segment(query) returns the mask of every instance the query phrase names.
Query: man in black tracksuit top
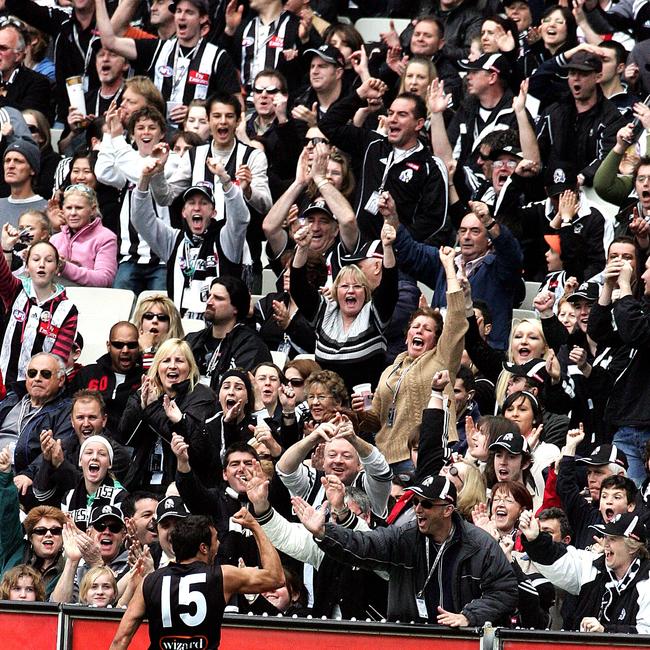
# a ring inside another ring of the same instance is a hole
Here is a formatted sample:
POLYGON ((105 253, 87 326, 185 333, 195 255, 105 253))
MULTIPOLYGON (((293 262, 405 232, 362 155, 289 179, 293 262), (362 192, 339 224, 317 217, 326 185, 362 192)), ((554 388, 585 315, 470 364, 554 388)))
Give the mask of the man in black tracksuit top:
POLYGON ((367 99, 379 98, 387 88, 378 79, 369 79, 354 91, 331 106, 319 123, 319 127, 333 145, 350 154, 357 167, 355 174, 358 180, 354 205, 359 227, 364 238, 371 240, 378 239, 384 221, 378 210, 379 193, 387 190, 395 201, 400 222, 406 226, 417 241, 426 241, 435 245, 449 244, 450 232, 447 216, 447 172, 441 160, 434 158, 418 140, 418 135, 424 126, 427 111, 422 99, 411 93, 402 93, 391 104, 387 121, 388 135, 384 137, 368 129, 347 124, 359 108, 366 106, 367 99))

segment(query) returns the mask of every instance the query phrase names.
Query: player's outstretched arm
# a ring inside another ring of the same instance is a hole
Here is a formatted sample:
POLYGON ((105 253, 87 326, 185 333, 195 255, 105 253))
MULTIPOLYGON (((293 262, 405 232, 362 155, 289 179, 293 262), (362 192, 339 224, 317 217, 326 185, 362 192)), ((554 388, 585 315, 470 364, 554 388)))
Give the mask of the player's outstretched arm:
POLYGON ((142 583, 140 583, 130 602, 126 611, 123 616, 110 648, 110 650, 127 650, 132 639, 139 627, 145 615, 145 605, 142 587, 142 583))
POLYGON ((261 593, 279 588, 284 585, 284 574, 279 555, 255 518, 246 509, 242 509, 234 515, 233 520, 244 527, 250 529, 256 541, 259 551, 261 568, 238 568, 222 564, 224 597, 226 603, 234 593, 261 593))

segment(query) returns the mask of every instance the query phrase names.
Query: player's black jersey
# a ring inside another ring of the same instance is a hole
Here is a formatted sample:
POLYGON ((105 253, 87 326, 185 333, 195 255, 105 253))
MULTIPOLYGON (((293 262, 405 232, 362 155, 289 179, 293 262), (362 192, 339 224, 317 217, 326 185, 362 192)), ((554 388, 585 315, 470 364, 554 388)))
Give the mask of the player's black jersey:
POLYGON ((224 606, 222 570, 219 565, 210 566, 204 563, 198 561, 187 564, 171 563, 146 577, 143 584, 143 591, 146 607, 146 615, 149 621, 150 650, 214 650, 219 647, 224 606))

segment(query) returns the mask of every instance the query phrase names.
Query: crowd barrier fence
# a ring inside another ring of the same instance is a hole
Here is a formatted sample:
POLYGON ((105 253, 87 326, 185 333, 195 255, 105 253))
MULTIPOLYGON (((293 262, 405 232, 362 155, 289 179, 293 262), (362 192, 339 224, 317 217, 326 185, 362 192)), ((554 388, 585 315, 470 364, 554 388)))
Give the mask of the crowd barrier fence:
MULTIPOLYGON (((221 650, 250 650, 257 647, 266 650, 346 650, 351 647, 357 650, 540 650, 545 646, 557 650, 575 650, 582 647, 591 650, 609 650, 613 648, 650 648, 650 635, 598 634, 493 628, 478 629, 474 628, 453 629, 430 625, 270 617, 256 617, 227 614, 223 620, 221 650)), ((2 602, 0 606, 0 649, 7 650, 99 650, 108 649, 123 613, 120 609, 95 609, 81 606, 40 603, 2 602)), ((146 650, 149 646, 146 622, 140 628, 131 645, 131 650, 146 650)))

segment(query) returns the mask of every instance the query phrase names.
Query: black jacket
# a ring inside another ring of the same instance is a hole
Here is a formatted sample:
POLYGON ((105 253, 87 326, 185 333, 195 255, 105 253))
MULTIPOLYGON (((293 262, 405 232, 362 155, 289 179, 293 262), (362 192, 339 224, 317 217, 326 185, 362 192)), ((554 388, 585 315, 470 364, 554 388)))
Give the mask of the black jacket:
POLYGON ((0 97, 0 107, 10 106, 19 110, 32 109, 38 110, 47 117, 51 117, 51 104, 50 100, 52 88, 49 79, 45 76, 21 64, 14 77, 6 87, 6 95, 0 97))
MULTIPOLYGON (((220 383, 221 374, 232 368, 238 367, 251 371, 259 363, 272 360, 268 347, 252 329, 242 323, 237 323, 233 329, 226 335, 218 349, 219 358, 211 374, 210 386, 216 390, 220 383)), ((206 359, 207 350, 206 345, 212 340, 212 330, 210 326, 205 329, 188 335, 185 339, 191 348, 202 375, 206 374, 208 363, 206 359)))
POLYGON ((99 358, 96 363, 83 367, 75 376, 67 392, 71 397, 77 390, 88 389, 100 392, 106 405, 107 419, 107 427, 109 431, 117 431, 129 397, 140 387, 143 370, 140 361, 125 375, 125 381, 116 387, 116 373, 112 368, 111 356, 107 353, 99 358))
MULTIPOLYGON (((442 245, 448 243, 450 231, 447 215, 447 194, 446 171, 442 162, 422 147, 391 167, 386 179, 384 189, 389 192, 395 201, 400 222, 406 226, 416 240, 442 245)), ((366 105, 355 91, 333 104, 319 123, 319 127, 332 143, 350 155, 357 166, 356 172, 357 184, 355 199, 355 209, 359 227, 363 235, 370 240, 379 238, 383 220, 381 216, 365 209, 369 199, 380 188, 387 164, 394 150, 386 138, 373 131, 347 124, 358 109, 366 105)))
POLYGON ((207 471, 210 457, 207 438, 204 434, 204 421, 216 411, 216 397, 213 391, 201 384, 195 385, 194 389, 190 390, 189 379, 177 385, 176 403, 183 414, 181 421, 174 424, 167 418, 163 406, 163 396, 142 410, 140 390, 130 396, 121 420, 118 441, 135 448, 132 463, 123 485, 130 491, 150 487, 151 472, 150 465, 157 441, 161 439, 163 455, 161 471, 163 475, 161 485, 164 489, 174 478, 176 467, 176 458, 170 447, 171 438, 173 433, 181 434, 190 446, 189 453, 190 461, 198 470, 207 471))
MULTIPOLYGON (((332 524, 326 524, 325 538, 318 543, 326 553, 335 559, 371 570, 383 570, 389 572, 388 619, 414 622, 420 618, 416 604, 416 595, 422 588, 429 572, 425 549, 429 538, 419 532, 415 521, 401 527, 380 528, 367 532, 357 532, 332 524)), ((517 579, 498 544, 489 534, 461 519, 455 512, 452 518, 457 532, 449 548, 455 544, 459 545, 450 585, 453 603, 444 607, 449 611, 465 614, 470 626, 482 626, 487 620, 497 625, 508 621, 517 604, 517 579)), ((430 612, 430 619, 435 620, 430 612)))

